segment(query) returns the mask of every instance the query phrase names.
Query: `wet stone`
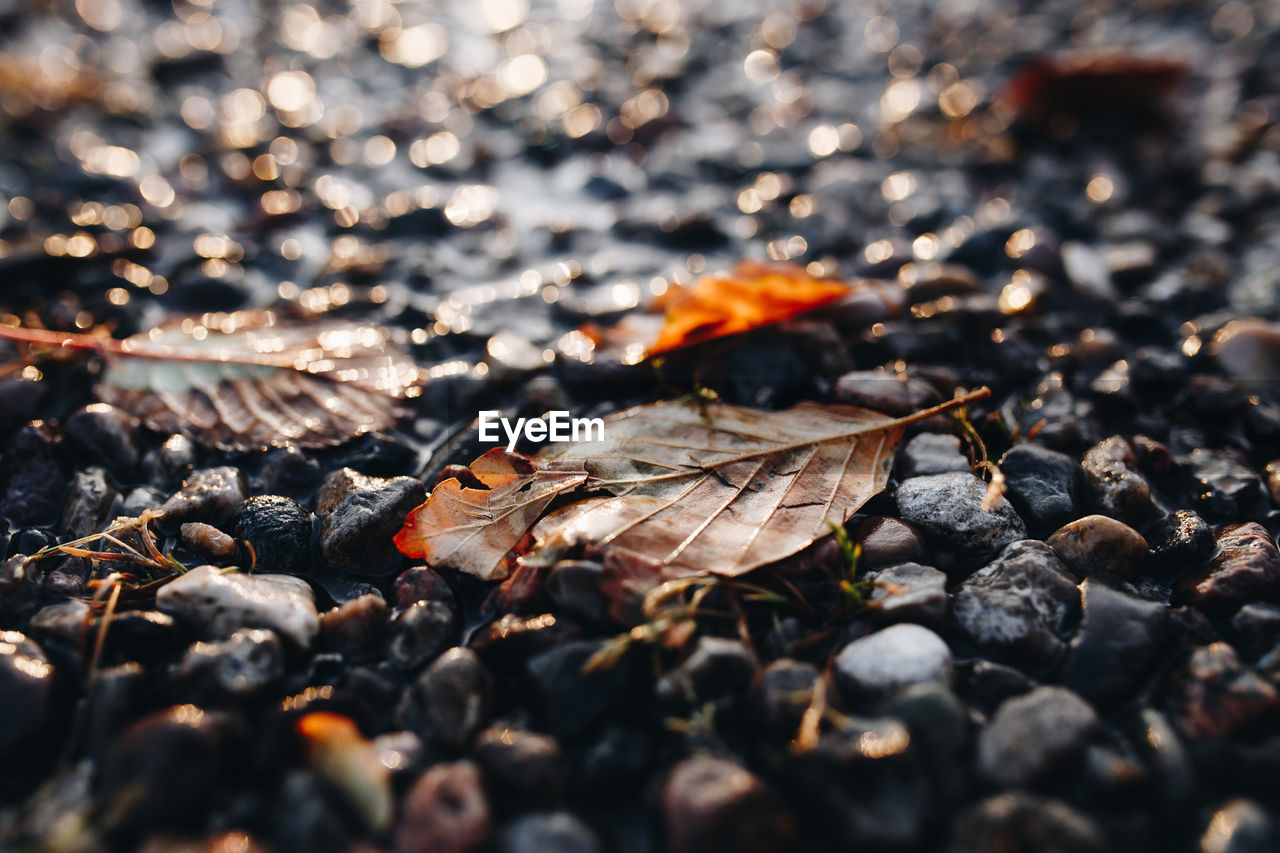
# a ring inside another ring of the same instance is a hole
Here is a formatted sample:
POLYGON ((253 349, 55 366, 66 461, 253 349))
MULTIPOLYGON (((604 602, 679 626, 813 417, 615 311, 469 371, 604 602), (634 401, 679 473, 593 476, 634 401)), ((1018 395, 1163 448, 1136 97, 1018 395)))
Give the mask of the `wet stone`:
POLYGON ((42 573, 37 562, 33 562, 25 554, 16 554, 0 564, 0 619, 5 620, 3 624, 16 624, 30 616, 39 608, 41 599, 42 573))
POLYGON ((1108 849, 1103 833, 1093 820, 1064 803, 1023 792, 997 794, 973 806, 960 816, 953 829, 948 853, 966 853, 970 851, 991 851, 1003 849, 1041 853, 1101 853, 1108 849))
POLYGON ((950 650, 943 639, 929 629, 913 624, 898 624, 850 642, 840 651, 835 660, 835 674, 843 692, 850 697, 882 697, 913 684, 932 682, 950 684, 954 676, 954 666, 950 650))
POLYGON ((1196 448, 1182 462, 1186 470, 1192 497, 1196 507, 1204 516, 1220 519, 1235 519, 1260 513, 1266 506, 1261 476, 1234 455, 1226 451, 1196 448))
POLYGON ((883 516, 872 516, 858 523, 850 533, 851 541, 860 544, 862 549, 859 564, 860 569, 866 570, 927 559, 928 551, 919 533, 911 526, 897 519, 883 516))
POLYGON ((458 748, 467 744, 487 721, 490 713, 494 687, 492 677, 476 654, 469 649, 455 648, 442 655, 423 672, 411 688, 417 702, 425 712, 423 738, 450 748, 458 748))
POLYGON ((1169 622, 1167 608, 1162 604, 1140 600, 1094 579, 1086 579, 1082 584, 1083 618, 1059 677, 1063 684, 1096 704, 1114 702, 1128 696, 1148 673, 1166 635, 1169 622))
POLYGON ((1280 551, 1268 532, 1260 524, 1249 522, 1224 526, 1217 533, 1218 552, 1203 568, 1179 582, 1178 590, 1188 602, 1201 606, 1212 606, 1238 604, 1274 593, 1280 586, 1280 551))
POLYGON ((132 489, 123 496, 119 505, 119 514, 125 516, 136 518, 146 511, 156 509, 163 504, 166 498, 166 494, 158 489, 148 486, 141 486, 132 489))
POLYGON ((57 459, 57 443, 51 427, 37 420, 21 428, 11 441, 3 458, 5 481, 3 494, 0 498, 0 514, 18 526, 47 524, 57 518, 67 481, 63 475, 57 459))
POLYGON ((388 606, 380 595, 369 593, 343 603, 321 614, 320 619, 320 633, 327 647, 340 651, 351 658, 374 654, 380 649, 386 636, 388 619, 388 606))
POLYGON ((562 560, 555 564, 546 580, 546 591, 559 612, 590 622, 603 619, 607 611, 607 603, 601 588, 601 578, 605 569, 600 562, 581 560, 562 560))
POLYGON ((559 801, 564 785, 564 762, 558 742, 550 736, 534 732, 495 725, 481 732, 476 739, 474 755, 491 784, 527 802, 550 804, 559 801))
POLYGON ((436 764, 420 777, 406 794, 394 838, 394 853, 467 853, 480 849, 488 840, 492 832, 491 812, 482 784, 480 771, 473 762, 463 762, 436 764))
POLYGON ((198 521, 221 527, 231 521, 235 513, 246 498, 248 487, 244 474, 237 468, 225 466, 197 471, 189 477, 180 490, 169 498, 160 508, 162 515, 161 523, 166 529, 176 531, 183 522, 198 521))
POLYGON ((858 406, 898 417, 905 416, 926 407, 936 400, 936 394, 928 385, 920 380, 879 370, 871 371, 856 371, 844 374, 837 379, 834 391, 837 402, 858 406))
POLYGON ((149 478, 154 482, 171 488, 180 484, 191 472, 197 457, 197 448, 189 438, 180 434, 174 434, 168 437, 161 446, 147 455, 145 465, 149 478))
POLYGON ((1140 528, 1159 513, 1152 499, 1150 486, 1139 471, 1132 447, 1121 436, 1113 436, 1104 440, 1087 451, 1081 463, 1088 489, 1094 503, 1103 514, 1140 528))
POLYGON ((1218 642, 1195 649, 1178 680, 1179 692, 1175 700, 1180 715, 1179 720, 1183 731, 1192 739, 1215 739, 1227 737, 1265 718, 1273 716, 1280 707, 1280 695, 1275 687, 1240 661, 1234 649, 1226 643, 1218 642))
POLYGON ((113 473, 127 474, 137 466, 140 458, 138 439, 140 424, 138 418, 116 407, 102 403, 94 403, 76 412, 67 420, 65 428, 68 437, 83 450, 89 459, 107 466, 113 473))
POLYGON ((198 642, 192 645, 172 673, 172 680, 185 687, 191 700, 199 702, 236 702, 258 696, 281 681, 285 666, 285 649, 276 634, 267 629, 241 629, 220 642, 198 642))
POLYGON ((1065 525, 1050 536, 1047 543, 1067 566, 1078 575, 1110 574, 1125 577, 1132 576, 1139 570, 1148 550, 1147 542, 1142 535, 1124 523, 1103 515, 1089 515, 1065 525))
POLYGON ((119 494, 109 481, 105 468, 91 467, 77 473, 72 479, 65 503, 60 527, 70 539, 78 539, 102 531, 112 517, 112 511, 119 494))
POLYGON ((987 651, 1005 656, 1010 661, 1040 666, 1049 665, 1057 659, 1065 647, 1060 636, 1067 621, 1079 607, 1079 595, 1075 579, 1047 545, 1032 539, 1011 544, 992 562, 972 575, 961 584, 954 597, 952 611, 958 627, 974 642, 987 651))
POLYGON ((152 713, 136 721, 113 741, 103 762, 99 784, 104 795, 126 809, 120 820, 127 825, 154 827, 178 826, 207 809, 207 795, 222 772, 226 742, 222 729, 213 715, 191 705, 180 705, 152 713))
POLYGON ((875 584, 868 601, 875 607, 874 616, 878 619, 893 622, 914 622, 926 625, 939 624, 947 612, 946 574, 936 569, 916 563, 905 563, 866 574, 865 579, 875 584))
POLYGON ((404 672, 417 670, 456 644, 460 633, 460 616, 451 601, 428 600, 415 602, 393 616, 388 629, 388 659, 404 672))
POLYGON ((899 510, 904 519, 947 545, 966 555, 978 555, 991 552, 1027 535, 1023 523, 1007 500, 1002 498, 991 512, 980 509, 988 487, 980 478, 963 471, 908 479, 899 484, 896 497, 899 510))
POLYGON ((1099 718, 1091 706, 1072 691, 1059 686, 1044 686, 1002 704, 978 738, 977 757, 979 771, 989 781, 1002 787, 1024 787, 1045 779, 1049 773, 1080 753, 1099 727, 1099 718))
POLYGON ((755 663, 748 649, 738 640, 718 637, 700 636, 691 655, 655 683, 655 693, 661 700, 671 703, 702 703, 743 692, 750 682, 755 671, 755 663))
POLYGON ((815 682, 820 674, 817 668, 809 663, 788 658, 783 658, 774 661, 764 669, 757 695, 757 706, 766 725, 775 734, 789 738, 794 736, 811 701, 815 682))
POLYGON ((936 433, 922 433, 909 440, 900 452, 897 463, 900 475, 903 479, 920 476, 952 472, 968 472, 971 466, 969 461, 962 451, 959 436, 936 433))
POLYGON ((1170 572, 1199 567, 1212 556, 1217 547, 1212 530, 1204 519, 1191 510, 1177 510, 1157 522, 1148 530, 1147 539, 1152 559, 1158 568, 1170 572))
POLYGON ((268 493, 282 495, 302 501, 313 492, 322 481, 322 470, 318 461, 296 446, 290 445, 286 447, 273 449, 264 456, 260 474, 265 489, 268 493))
POLYGON ((1081 468, 1076 460, 1065 454, 1036 445, 1024 444, 1015 447, 1006 452, 999 462, 999 467, 1006 479, 1007 495, 1032 532, 1044 534, 1079 516, 1081 468))
POLYGON ((310 542, 312 527, 310 513, 295 500, 277 495, 259 495, 246 499, 235 513, 234 528, 236 537, 249 543, 256 557, 255 568, 262 571, 296 574, 306 572, 310 565, 310 542))
POLYGON ((425 500, 426 492, 423 483, 409 476, 386 479, 368 477, 344 468, 327 478, 317 498, 317 511, 321 518, 320 548, 327 564, 334 572, 375 575, 392 571, 400 565, 403 559, 392 541, 408 513, 425 500))
POLYGON ((211 566, 200 566, 160 588, 156 595, 157 606, 162 610, 175 614, 194 627, 207 639, 223 639, 244 627, 269 628, 299 647, 308 648, 320 629, 312 588, 304 580, 284 575, 252 575, 231 571, 225 572, 211 566))
POLYGON ((740 851, 744 853, 762 853, 791 848, 795 832, 795 820, 775 794, 757 777, 741 766, 725 760, 711 757, 697 757, 680 762, 669 773, 659 794, 667 849, 671 853, 707 853, 711 851, 740 851))
POLYGON ((0 631, 0 756, 8 756, 39 740, 39 736, 52 721, 55 697, 55 670, 49 659, 37 643, 18 631, 0 631))
POLYGON ((393 605, 398 610, 402 610, 417 602, 437 600, 453 604, 455 597, 451 587, 437 572, 425 566, 418 566, 406 570, 397 577, 393 586, 393 605))
POLYGON ((604 847, 592 829, 568 812, 556 812, 544 814, 530 814, 517 819, 500 834, 497 847, 498 853, 602 853, 604 847))
POLYGON ((1244 605, 1232 618, 1231 625, 1236 648, 1247 657, 1256 658, 1275 647, 1280 641, 1280 605, 1268 602, 1251 602, 1244 605))
POLYGON ((1219 807, 1208 821, 1204 834, 1200 838, 1199 853, 1269 853, 1280 847, 1280 833, 1272 816, 1257 802, 1247 799, 1235 799, 1219 807))

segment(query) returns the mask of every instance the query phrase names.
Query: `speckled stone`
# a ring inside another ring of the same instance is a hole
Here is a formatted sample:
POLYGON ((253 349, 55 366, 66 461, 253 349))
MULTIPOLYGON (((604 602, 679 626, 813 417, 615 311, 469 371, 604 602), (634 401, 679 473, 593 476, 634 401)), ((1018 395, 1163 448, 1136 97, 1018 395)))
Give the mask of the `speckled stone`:
POLYGON ((905 520, 960 552, 969 555, 989 553, 1026 536, 1025 526, 1007 499, 1002 498, 991 512, 984 511, 981 507, 988 486, 978 477, 966 472, 952 472, 908 479, 898 486, 896 497, 900 513, 905 520))

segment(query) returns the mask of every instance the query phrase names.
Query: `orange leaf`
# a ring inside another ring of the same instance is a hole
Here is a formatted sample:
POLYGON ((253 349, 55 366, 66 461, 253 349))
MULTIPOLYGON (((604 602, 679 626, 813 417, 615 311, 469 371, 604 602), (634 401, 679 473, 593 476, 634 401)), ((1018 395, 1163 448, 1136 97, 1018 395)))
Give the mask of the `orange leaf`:
POLYGON ((729 275, 703 277, 687 290, 682 289, 661 300, 666 313, 663 326, 656 340, 647 350, 651 356, 708 340, 745 332, 766 325, 783 321, 849 294, 853 288, 844 282, 813 278, 796 266, 740 262, 729 275))

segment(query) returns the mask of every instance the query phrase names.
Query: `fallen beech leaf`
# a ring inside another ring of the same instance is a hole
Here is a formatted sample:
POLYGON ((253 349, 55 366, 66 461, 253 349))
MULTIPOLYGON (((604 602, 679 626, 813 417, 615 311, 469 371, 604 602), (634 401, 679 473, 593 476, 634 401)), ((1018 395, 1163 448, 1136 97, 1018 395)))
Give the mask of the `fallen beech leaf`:
POLYGON ((535 460, 501 450, 490 451, 470 466, 473 473, 488 489, 472 488, 455 479, 445 481, 407 519, 395 542, 404 554, 491 580, 505 576, 513 548, 554 497, 576 491, 602 493, 552 513, 534 528, 535 547, 530 562, 549 562, 566 548, 588 544, 658 567, 667 578, 708 573, 735 576, 788 557, 832 531, 826 520, 843 523, 885 484, 906 425, 988 395, 986 389, 900 419, 850 406, 806 404, 775 412, 717 403, 662 402, 623 411, 606 419, 604 440, 548 446, 535 460))
POLYGON ((122 340, 89 335, 0 326, 0 338, 97 352, 106 363, 97 391, 100 399, 136 414, 153 430, 182 433, 201 443, 228 449, 245 450, 291 443, 306 447, 335 446, 363 433, 392 426, 400 411, 395 400, 417 394, 421 373, 407 353, 390 340, 390 331, 380 326, 322 319, 283 320, 271 311, 249 311, 189 318, 122 340))
POLYGON ((688 346, 749 331, 796 317, 817 308, 870 290, 872 302, 883 303, 883 313, 892 313, 897 307, 892 289, 870 282, 852 284, 832 279, 819 279, 808 275, 802 267, 786 264, 769 264, 741 261, 727 274, 701 277, 688 289, 674 284, 644 312, 629 315, 607 329, 590 323, 580 330, 599 351, 614 353, 617 360, 630 364, 688 346))

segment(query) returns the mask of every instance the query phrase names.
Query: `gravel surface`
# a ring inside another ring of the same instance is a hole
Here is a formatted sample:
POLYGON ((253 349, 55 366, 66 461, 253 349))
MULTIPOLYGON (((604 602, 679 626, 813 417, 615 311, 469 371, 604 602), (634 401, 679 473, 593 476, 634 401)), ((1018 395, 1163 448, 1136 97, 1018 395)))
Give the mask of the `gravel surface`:
POLYGON ((1280 123, 1280 14, 1274 4, 943 3, 535 0, 299 2, 89 0, 33 6, 0 0, 0 322, 124 337, 187 314, 261 308, 386 325, 431 377, 394 427, 321 449, 221 450, 160 430, 93 395, 102 360, 37 346, 0 351, 0 848, 51 851, 826 851, 1273 851, 1280 840, 1280 123), (390 538, 438 480, 483 451, 472 422, 485 408, 524 418, 561 408, 588 417, 705 388, 744 406, 840 401, 901 415, 981 384, 993 389, 961 429, 942 417, 912 427, 889 485, 847 525, 860 550, 856 578, 834 536, 740 584, 712 584, 693 611, 631 607, 588 553, 497 585, 402 558, 390 538), (651 365, 624 365, 593 351, 583 324, 609 324, 668 290, 743 259, 784 262, 869 285, 838 306, 651 365), (65 544, 101 532, 119 516, 148 518, 167 583, 65 544), (1004 496, 989 497, 978 441, 1003 473, 1004 496))

